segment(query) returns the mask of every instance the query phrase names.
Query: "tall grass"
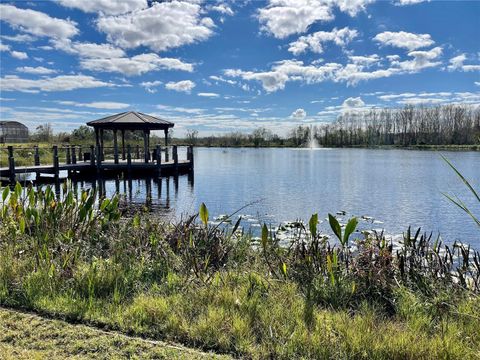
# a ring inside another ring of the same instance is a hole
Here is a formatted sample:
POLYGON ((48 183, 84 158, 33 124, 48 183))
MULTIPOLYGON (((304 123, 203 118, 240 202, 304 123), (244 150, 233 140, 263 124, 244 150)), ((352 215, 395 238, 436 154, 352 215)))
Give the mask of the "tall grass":
MULTIPOLYGON (((472 196, 478 203, 480 206, 480 196, 474 188, 470 183, 460 172, 445 156, 441 155, 443 159, 456 174, 470 192, 472 196)), ((477 216, 475 216, 468 206, 460 199, 458 197, 454 197, 448 194, 444 193, 443 195, 454 204, 458 207, 469 216, 470 216, 477 225, 480 226, 480 218, 477 216)))
POLYGON ((167 223, 149 214, 139 213, 127 218, 122 217, 116 198, 96 202, 94 192, 77 192, 67 184, 59 196, 50 189, 22 188, 18 183, 13 189, 3 188, 0 219, 0 304, 31 309, 151 337, 180 341, 193 346, 255 358, 473 358, 480 353, 479 317, 480 267, 479 253, 462 244, 443 244, 427 235, 407 230, 398 250, 382 234, 364 235, 362 239, 351 240, 358 221, 353 217, 343 229, 333 215, 328 216, 336 240, 318 234, 318 215, 312 215, 307 227, 299 222, 289 245, 285 247, 274 233, 264 224, 260 246, 252 246, 253 240, 235 223, 232 227, 209 224, 208 208, 203 203, 198 214, 174 223, 167 223))

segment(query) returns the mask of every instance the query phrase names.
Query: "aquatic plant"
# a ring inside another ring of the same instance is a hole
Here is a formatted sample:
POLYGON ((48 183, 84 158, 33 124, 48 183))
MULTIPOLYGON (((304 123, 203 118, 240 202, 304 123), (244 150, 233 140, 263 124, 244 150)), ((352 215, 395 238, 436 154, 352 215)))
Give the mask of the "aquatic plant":
POLYGON ((211 223, 207 205, 201 204, 198 214, 173 222, 166 222, 151 214, 139 212, 130 217, 121 218, 116 198, 97 202, 92 192, 78 192, 68 183, 59 195, 50 189, 22 188, 19 184, 13 189, 2 189, 2 205, 0 219, 0 305, 26 308, 79 321, 86 321, 138 335, 173 340, 204 348, 252 358, 330 358, 363 356, 372 358, 471 357, 479 351, 479 254, 463 244, 445 245, 420 231, 407 230, 401 243, 395 245, 381 233, 362 235, 356 231, 357 219, 352 219, 343 227, 333 215, 329 216, 329 222, 336 239, 318 233, 319 214, 312 215, 307 225, 300 221, 291 224, 297 230, 288 245, 279 239, 275 231, 264 224, 259 246, 254 244, 250 235, 242 232, 238 218, 230 227, 226 225, 235 215, 223 217, 221 223, 211 223))

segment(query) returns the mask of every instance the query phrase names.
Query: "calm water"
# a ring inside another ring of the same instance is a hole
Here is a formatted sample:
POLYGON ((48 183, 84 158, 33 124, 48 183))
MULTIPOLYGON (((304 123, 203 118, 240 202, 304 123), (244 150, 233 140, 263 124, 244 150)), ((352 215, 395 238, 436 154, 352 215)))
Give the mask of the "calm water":
MULTIPOLYGON (((264 221, 276 225, 284 221, 300 219, 308 220, 312 213, 318 212, 321 219, 328 214, 343 210, 347 212, 346 217, 366 215, 373 218, 371 228, 384 228, 388 234, 398 234, 405 230, 409 225, 439 234, 447 241, 459 240, 480 247, 480 232, 472 220, 445 199, 441 193, 445 192, 457 195, 472 207, 475 213, 480 214, 480 208, 453 172, 443 161, 437 152, 400 150, 334 149, 303 150, 289 149, 234 149, 196 148, 194 177, 164 178, 160 182, 140 180, 126 181, 106 181, 103 185, 108 196, 117 191, 125 193, 132 203, 145 204, 148 196, 148 203, 156 211, 172 217, 196 212, 200 203, 205 201, 212 217, 233 212, 249 203, 254 203, 239 213, 248 215, 244 220, 254 228, 264 221)), ((476 187, 480 189, 480 152, 443 152, 476 187)), ((84 182, 85 188, 92 185, 84 182)))

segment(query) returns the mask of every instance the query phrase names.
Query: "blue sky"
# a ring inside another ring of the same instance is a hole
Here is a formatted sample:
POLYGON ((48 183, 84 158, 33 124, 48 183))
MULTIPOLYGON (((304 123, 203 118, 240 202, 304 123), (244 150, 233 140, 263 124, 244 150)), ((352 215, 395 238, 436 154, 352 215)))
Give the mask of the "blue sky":
POLYGON ((357 0, 181 1, 158 2, 143 0, 59 0, 57 1, 0 1, 0 71, 1 75, 0 120, 17 120, 26 123, 33 130, 39 123, 52 122, 56 131, 68 131, 88 121, 122 111, 135 110, 156 115, 175 122, 175 133, 180 136, 188 129, 197 129, 201 135, 235 131, 250 131, 262 125, 282 135, 297 124, 317 124, 332 121, 343 111, 361 111, 374 107, 399 107, 409 104, 438 105, 452 102, 480 106, 480 1, 357 0))

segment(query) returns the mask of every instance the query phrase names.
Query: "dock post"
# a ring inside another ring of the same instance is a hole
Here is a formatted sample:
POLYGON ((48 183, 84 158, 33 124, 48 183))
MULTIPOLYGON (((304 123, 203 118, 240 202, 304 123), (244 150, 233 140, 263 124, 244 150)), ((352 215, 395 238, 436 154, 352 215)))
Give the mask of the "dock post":
POLYGON ((72 164, 76 164, 77 162, 76 149, 75 145, 72 145, 71 148, 71 154, 72 160, 72 164))
MULTIPOLYGON (((70 146, 67 145, 66 148, 66 164, 70 164, 72 163, 71 159, 71 155, 70 146)), ((68 177, 70 177, 72 173, 70 172, 72 171, 68 170, 68 177)))
POLYGON ((16 178, 15 171, 15 164, 13 150, 13 146, 8 146, 8 153, 9 173, 9 179, 11 183, 15 183, 16 178))
POLYGON ((90 147, 90 163, 93 168, 95 165, 95 148, 92 144, 90 147))
POLYGON ((56 181, 59 177, 59 162, 58 153, 58 149, 57 145, 54 145, 53 148, 53 162, 54 174, 56 181))
POLYGON ((172 150, 172 155, 174 163, 175 173, 178 173, 178 154, 177 145, 173 145, 172 150))
POLYGON ((194 167, 194 160, 193 145, 191 145, 188 147, 190 156, 189 158, 190 164, 190 170, 193 171, 194 167))
POLYGON ((36 145, 34 148, 34 164, 35 166, 39 166, 40 164, 39 147, 36 145))
POLYGON ((131 146, 129 143, 127 146, 127 169, 129 176, 131 173, 131 165, 132 161, 131 152, 131 146))
POLYGON ((103 150, 100 144, 96 149, 96 161, 97 173, 99 173, 101 169, 101 166, 103 154, 103 150))
POLYGON ((66 162, 67 164, 71 164, 71 155, 70 148, 68 145, 66 148, 66 162))
POLYGON ((156 145, 156 158, 157 172, 157 176, 160 177, 161 175, 161 147, 160 145, 156 145))
POLYGON ((169 149, 167 145, 165 148, 165 162, 169 162, 169 149))

